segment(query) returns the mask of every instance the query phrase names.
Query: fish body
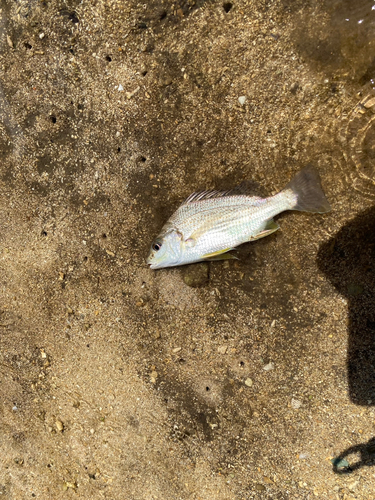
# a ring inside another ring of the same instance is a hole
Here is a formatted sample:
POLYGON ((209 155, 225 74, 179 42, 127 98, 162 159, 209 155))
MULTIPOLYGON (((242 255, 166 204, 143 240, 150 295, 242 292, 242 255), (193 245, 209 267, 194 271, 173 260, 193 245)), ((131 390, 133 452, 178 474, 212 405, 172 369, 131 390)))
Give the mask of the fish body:
POLYGON ((176 211, 165 224, 157 238, 153 241, 147 261, 152 269, 156 269, 187 264, 207 260, 229 258, 227 252, 243 243, 261 238, 268 235, 277 230, 279 226, 273 221, 273 217, 286 210, 298 210, 322 213, 330 211, 330 207, 321 187, 319 175, 313 166, 308 165, 296 175, 294 179, 280 193, 267 198, 263 198, 242 193, 237 189, 222 192, 218 191, 206 191, 192 194, 176 211))

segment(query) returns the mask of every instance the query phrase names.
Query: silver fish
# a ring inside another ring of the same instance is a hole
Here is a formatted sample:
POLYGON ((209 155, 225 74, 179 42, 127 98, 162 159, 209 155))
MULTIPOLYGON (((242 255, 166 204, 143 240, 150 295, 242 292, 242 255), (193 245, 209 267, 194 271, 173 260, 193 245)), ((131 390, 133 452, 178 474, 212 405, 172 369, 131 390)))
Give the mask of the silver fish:
POLYGON ((240 194, 238 189, 227 191, 205 191, 191 194, 165 224, 157 238, 153 241, 147 260, 152 269, 157 269, 187 264, 207 260, 217 260, 236 257, 225 253, 245 242, 256 240, 275 232, 279 227, 272 218, 285 210, 294 210, 321 213, 330 212, 330 206, 322 190, 319 174, 313 166, 308 165, 296 175, 282 191, 275 195, 267 198, 258 197, 247 194, 240 194))

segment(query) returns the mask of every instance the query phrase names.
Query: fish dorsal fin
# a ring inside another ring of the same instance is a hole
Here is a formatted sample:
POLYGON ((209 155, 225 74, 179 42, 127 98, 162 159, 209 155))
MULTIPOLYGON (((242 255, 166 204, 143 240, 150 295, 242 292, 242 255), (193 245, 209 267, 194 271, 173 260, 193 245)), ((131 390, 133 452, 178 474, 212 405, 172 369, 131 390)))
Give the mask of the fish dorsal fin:
POLYGON ((247 196, 259 196, 259 192, 256 192, 258 187, 256 184, 251 181, 243 181, 241 184, 232 189, 223 191, 215 190, 209 190, 197 192, 192 193, 183 203, 183 205, 195 202, 209 199, 218 198, 229 196, 238 196, 242 195, 247 196))
POLYGON ((198 201, 226 196, 231 192, 229 191, 207 190, 208 191, 195 192, 190 195, 183 203, 183 204, 187 204, 198 201))

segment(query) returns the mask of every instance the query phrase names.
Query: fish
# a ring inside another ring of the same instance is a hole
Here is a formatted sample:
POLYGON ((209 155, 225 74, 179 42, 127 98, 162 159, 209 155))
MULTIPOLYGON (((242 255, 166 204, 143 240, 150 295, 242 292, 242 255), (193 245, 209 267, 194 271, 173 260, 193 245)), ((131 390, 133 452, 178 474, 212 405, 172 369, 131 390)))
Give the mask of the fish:
POLYGON ((322 188, 319 173, 313 165, 309 164, 305 167, 288 183, 284 189, 275 195, 264 198, 245 192, 239 187, 226 191, 209 190, 191 194, 167 221, 152 244, 147 259, 147 263, 151 269, 158 269, 189 264, 202 261, 235 258, 229 251, 246 242, 250 242, 268 236, 279 229, 279 225, 274 221, 274 217, 284 211, 291 210, 319 213, 329 212, 331 208, 322 188))

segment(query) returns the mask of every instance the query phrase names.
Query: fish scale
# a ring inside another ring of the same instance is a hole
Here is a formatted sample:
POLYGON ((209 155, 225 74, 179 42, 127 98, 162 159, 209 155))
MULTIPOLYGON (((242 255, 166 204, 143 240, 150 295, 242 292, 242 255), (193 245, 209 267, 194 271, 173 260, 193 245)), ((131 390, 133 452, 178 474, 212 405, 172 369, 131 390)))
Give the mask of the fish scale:
POLYGON ((313 166, 307 165, 279 194, 266 198, 256 197, 238 193, 238 189, 223 192, 215 191, 208 191, 191 194, 169 219, 152 245, 147 261, 153 269, 186 264, 214 258, 227 258, 226 252, 245 242, 254 240, 265 236, 277 230, 278 226, 273 220, 274 216, 286 210, 298 210, 323 213, 329 211, 330 207, 321 187, 319 175, 313 166))
MULTIPOLYGON (((219 198, 212 200, 206 200, 206 206, 198 213, 197 208, 190 205, 183 206, 172 217, 169 224, 182 233, 186 239, 193 237, 197 234, 201 234, 197 241, 192 255, 201 255, 228 248, 234 248, 240 244, 250 240, 258 234, 264 228, 265 222, 271 219, 277 214, 295 205, 295 197, 292 191, 281 196, 277 195, 269 199, 242 197, 242 204, 239 204, 237 199, 230 197, 219 198)), ((202 203, 198 201, 194 204, 202 203)))

